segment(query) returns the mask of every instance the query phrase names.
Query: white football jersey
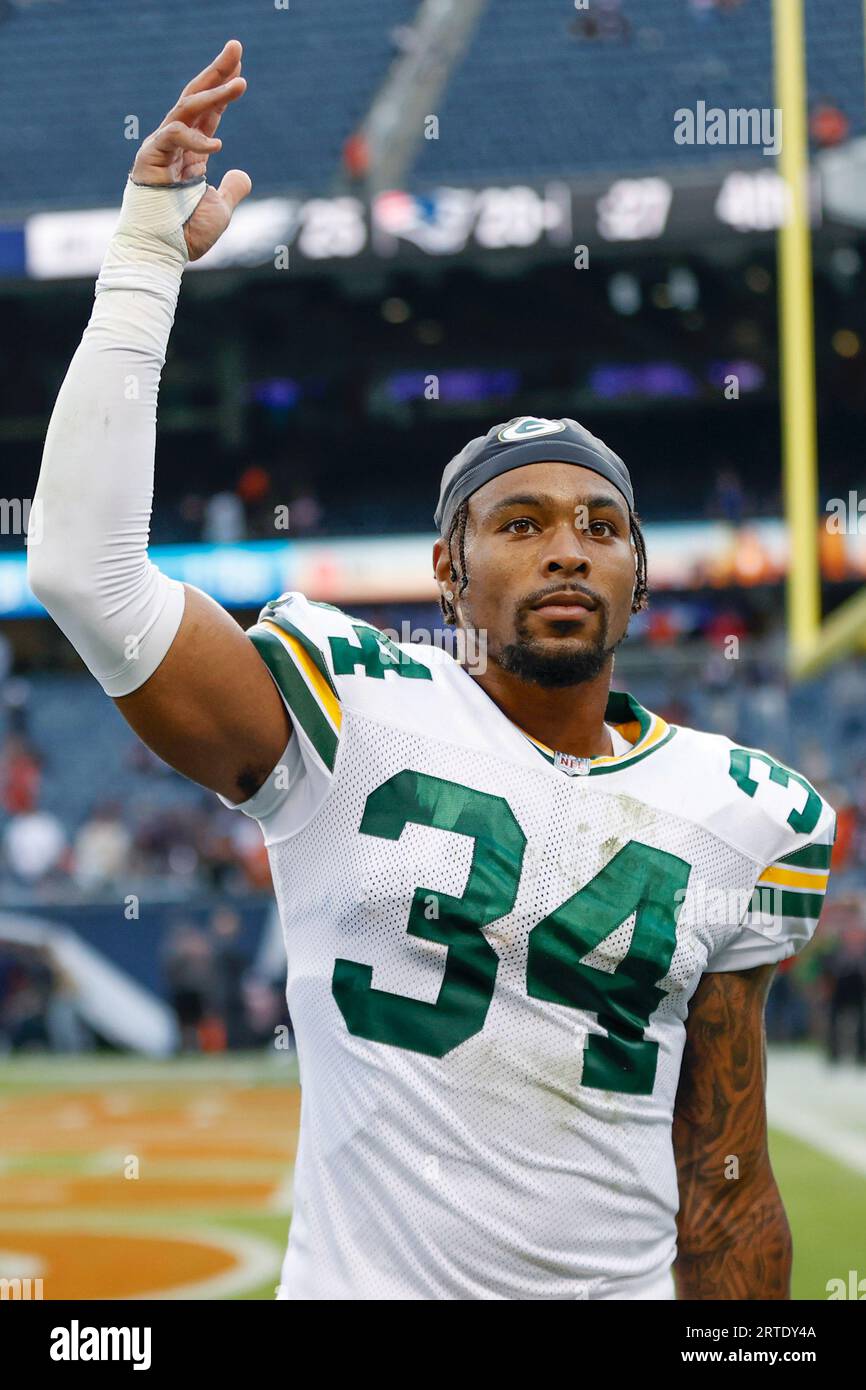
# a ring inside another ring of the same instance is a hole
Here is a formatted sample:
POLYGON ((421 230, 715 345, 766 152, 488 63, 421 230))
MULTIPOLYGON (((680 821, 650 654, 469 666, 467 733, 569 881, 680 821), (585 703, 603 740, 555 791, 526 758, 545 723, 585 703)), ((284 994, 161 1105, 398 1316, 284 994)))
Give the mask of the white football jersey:
POLYGON ((738 747, 725 737, 667 724, 624 692, 611 692, 606 714, 620 752, 587 760, 558 754, 519 729, 449 653, 432 646, 402 644, 332 607, 289 592, 265 606, 250 635, 286 702, 296 731, 268 781, 240 809, 260 822, 268 849, 288 957, 287 999, 298 1045, 302 1100, 292 1225, 278 1297, 290 1299, 551 1299, 672 1298, 678 1196, 671 1127, 690 999, 704 971, 746 969, 794 954, 814 932, 825 890, 835 827, 835 812, 804 778, 760 750, 738 747))

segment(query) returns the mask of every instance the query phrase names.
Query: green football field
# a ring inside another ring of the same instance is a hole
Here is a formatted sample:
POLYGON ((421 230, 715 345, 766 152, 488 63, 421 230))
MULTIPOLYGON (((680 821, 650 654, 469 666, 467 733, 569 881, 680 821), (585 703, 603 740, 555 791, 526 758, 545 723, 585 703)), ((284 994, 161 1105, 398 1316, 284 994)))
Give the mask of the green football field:
MULTIPOLYGON (((297 1142, 300 1095, 294 1063, 285 1053, 262 1057, 200 1057, 158 1063, 117 1057, 5 1059, 0 1095, 0 1277, 41 1279, 43 1298, 273 1298, 291 1213, 291 1167, 297 1142)), ((795 1238, 794 1299, 827 1298, 827 1280, 866 1275, 866 1075, 850 1068, 828 1077, 814 1052, 800 1049, 770 1054, 771 1157, 795 1238)))

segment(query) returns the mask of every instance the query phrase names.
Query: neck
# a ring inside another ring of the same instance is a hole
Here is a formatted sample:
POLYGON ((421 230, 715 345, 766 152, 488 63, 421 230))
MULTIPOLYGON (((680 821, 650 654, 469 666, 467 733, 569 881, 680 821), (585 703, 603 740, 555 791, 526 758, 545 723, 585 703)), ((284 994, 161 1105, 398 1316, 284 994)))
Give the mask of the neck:
POLYGON ((490 661, 484 674, 469 673, 506 715, 524 731, 553 749, 580 757, 595 757, 613 753, 612 741, 604 720, 609 694, 613 663, 612 656, 597 677, 574 686, 550 688, 523 680, 490 661))

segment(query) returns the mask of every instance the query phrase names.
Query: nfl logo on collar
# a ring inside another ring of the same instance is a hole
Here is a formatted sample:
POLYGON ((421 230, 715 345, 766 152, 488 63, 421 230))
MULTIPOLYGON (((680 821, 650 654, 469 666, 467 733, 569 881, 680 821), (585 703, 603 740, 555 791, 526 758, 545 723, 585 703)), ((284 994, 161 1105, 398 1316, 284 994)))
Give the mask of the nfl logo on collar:
POLYGON ((558 768, 570 776, 587 775, 590 770, 590 759, 588 758, 557 751, 554 760, 554 766, 558 768))

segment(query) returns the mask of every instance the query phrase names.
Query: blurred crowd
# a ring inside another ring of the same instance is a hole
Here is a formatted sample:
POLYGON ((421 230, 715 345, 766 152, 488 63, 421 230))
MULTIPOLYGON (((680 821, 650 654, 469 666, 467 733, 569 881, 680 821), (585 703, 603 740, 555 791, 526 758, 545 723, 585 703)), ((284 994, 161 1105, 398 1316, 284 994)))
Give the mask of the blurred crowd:
MULTIPOLYGON (((175 774, 120 724, 103 751, 91 704, 75 705, 77 682, 68 678, 61 697, 72 718, 64 738, 86 741, 84 766, 111 762, 112 775, 89 803, 79 774, 70 783, 80 798, 66 805, 54 774, 65 769, 54 726, 62 710, 38 719, 40 682, 15 679, 0 672, 0 899, 2 906, 60 908, 66 904, 115 904, 139 892, 178 915, 163 933, 159 964, 162 992, 176 1017, 180 1049, 189 1052, 272 1045, 276 1026, 286 1020, 283 993, 284 957, 263 971, 251 958, 238 915, 227 901, 271 903, 273 883, 259 825, 175 774), (197 919, 196 907, 214 903, 206 926, 197 919)), ((645 704, 672 723, 725 732, 742 746, 766 748, 808 778, 835 807, 838 819, 830 894, 816 939, 804 952, 779 967, 767 1007, 768 1036, 777 1041, 820 1041, 830 1062, 849 1055, 866 1065, 866 680, 863 661, 853 658, 836 666, 813 688, 792 687, 778 662, 754 654, 767 646, 731 606, 704 614, 715 636, 708 644, 700 638, 699 595, 654 605, 654 637, 641 648, 641 679, 626 684, 645 704), (748 662, 727 660, 723 649, 733 636, 753 653, 748 662)), ((44 1048, 63 1051, 97 1044, 75 1006, 75 989, 48 948, 5 941, 0 933, 0 1049, 44 1048)), ((369 620, 405 639, 399 611, 384 607, 368 611, 369 620)))
MULTIPOLYGON (((632 38, 633 26, 622 10, 622 0, 593 0, 592 6, 582 2, 574 7, 582 11, 570 26, 572 34, 583 41, 608 42, 628 42, 632 38)), ((690 14, 700 18, 714 12, 723 14, 733 12, 749 1, 747 0, 688 0, 690 14)))
POLYGON ((256 970, 242 943, 240 918, 233 909, 221 906, 214 911, 208 931, 202 929, 189 919, 176 922, 165 943, 161 958, 163 978, 178 1025, 181 1051, 190 1052, 246 1048, 274 1044, 276 1028, 289 1025, 284 996, 285 983, 282 972, 278 980, 256 970))
MULTIPOLYGON (((214 1052, 271 1047, 282 1037, 281 1045, 292 1049, 294 1041, 285 1003, 283 972, 260 965, 243 943, 240 917, 234 909, 224 906, 215 908, 206 927, 188 918, 177 918, 166 934, 160 954, 161 987, 177 1021, 178 1052, 214 1052)), ((766 1025, 769 1042, 792 1043, 811 1041, 820 1045, 829 1068, 844 1062, 866 1067, 866 909, 861 896, 851 895, 829 901, 816 939, 799 955, 780 963, 767 1002, 766 1025)), ((79 1051, 101 1045, 77 1009, 75 983, 59 968, 50 948, 0 940, 0 1051, 79 1051)))
MULTIPOLYGON (((284 968, 276 971, 244 946, 241 917, 232 907, 217 906, 204 926, 186 917, 175 918, 165 933, 158 960, 162 991, 177 1021, 177 1050, 181 1052, 212 1052, 273 1046, 279 1030, 284 1030, 286 1048, 294 1046, 285 1001, 284 968)), ((54 946, 4 938, 0 931, 0 1052, 76 1052, 101 1047, 105 1042, 91 1026, 74 977, 62 968, 54 946)))
POLYGON ((0 747, 0 805, 4 822, 0 839, 0 882, 50 900, 133 891, 138 882, 172 882, 179 891, 266 892, 272 887, 269 866, 259 827, 249 818, 227 809, 208 791, 174 807, 152 803, 147 795, 148 779, 174 778, 175 774, 138 741, 131 746, 128 763, 132 793, 125 805, 114 799, 96 799, 88 816, 75 828, 68 826, 58 814, 41 804, 44 757, 27 735, 10 731, 0 747))
POLYGON ((197 542, 230 545, 245 541, 292 539, 320 534, 323 529, 323 508, 314 489, 297 485, 287 500, 271 466, 261 463, 243 465, 239 472, 233 486, 208 494, 189 492, 173 503, 164 501, 158 505, 154 519, 153 539, 157 542, 197 542))
MULTIPOLYGON (((286 493, 280 462, 264 460, 241 466, 233 484, 211 494, 191 490, 175 499, 163 496, 155 505, 151 539, 156 543, 203 543, 228 545, 257 540, 280 540, 325 537, 357 531, 357 503, 348 515, 337 496, 325 501, 311 484, 297 484, 286 493)), ((724 456, 709 476, 706 497, 691 519, 719 519, 738 526, 750 519, 782 515, 781 487, 746 484, 738 468, 724 456)), ((418 527, 418 510, 394 497, 386 504, 377 503, 376 521, 382 531, 412 531, 418 527)), ((425 511, 423 525, 426 530, 428 523, 425 511)))
MULTIPOLYGON (((181 778, 131 733, 102 756, 113 761, 102 791, 73 809, 59 793, 54 773, 58 749, 31 734, 28 711, 39 699, 37 683, 8 680, 0 692, 14 691, 15 701, 6 701, 5 733, 0 733, 0 893, 14 901, 58 902, 117 897, 144 889, 180 899, 199 894, 270 894, 273 885, 260 827, 250 818, 225 807, 214 794, 181 778), (32 687, 28 699, 18 699, 22 686, 32 687)), ((824 685, 797 706, 796 693, 776 662, 728 660, 726 649, 734 641, 751 653, 766 646, 757 617, 723 604, 714 608, 698 597, 655 604, 633 624, 644 629, 643 660, 658 650, 654 668, 625 686, 670 723, 725 733, 742 746, 765 748, 810 780, 835 808, 839 817, 832 875, 848 874, 866 888, 866 712, 863 663, 853 660, 834 667, 824 685), (690 653, 690 665, 680 670, 675 661, 690 653)), ((394 610, 381 606, 364 613, 369 620, 403 640, 417 630, 394 610)), ((432 607, 418 618, 435 629, 438 618, 432 607)), ((91 731, 96 765, 101 755, 98 730, 91 731)))
POLYGON ((88 1031, 82 1023, 76 1006, 74 986, 59 967, 50 948, 0 939, 0 1052, 25 1051, 77 1052, 87 1047, 91 1041, 88 1031))
POLYGON ((861 894, 830 899, 824 911, 819 929, 812 943, 798 955, 780 963, 767 1002, 766 1018, 767 1034, 770 1042, 794 1042, 812 1039, 820 1042, 830 1066, 849 1059, 866 1068, 866 911, 861 894))

